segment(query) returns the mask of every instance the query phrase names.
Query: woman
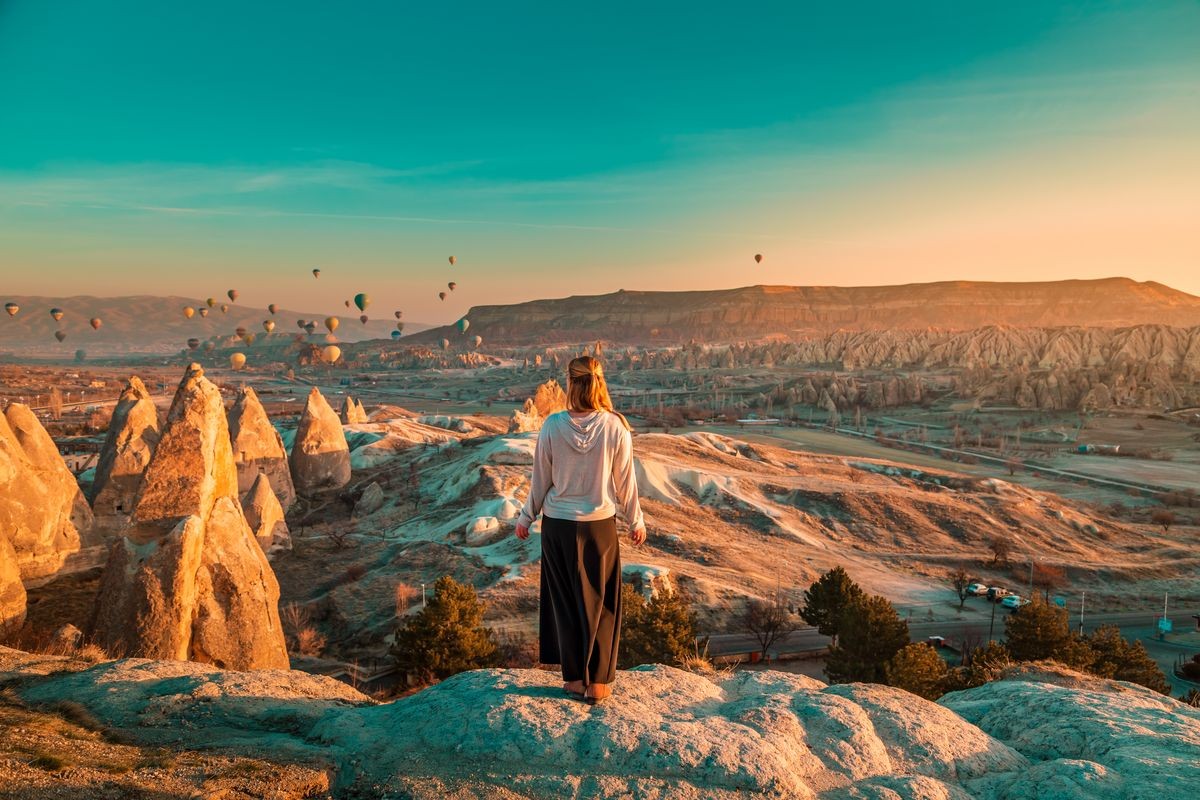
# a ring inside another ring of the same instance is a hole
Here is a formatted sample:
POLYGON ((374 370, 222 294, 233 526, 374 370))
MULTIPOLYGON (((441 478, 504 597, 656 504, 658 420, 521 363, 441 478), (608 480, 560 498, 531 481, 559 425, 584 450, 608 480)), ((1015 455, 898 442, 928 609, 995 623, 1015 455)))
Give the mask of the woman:
POLYGON ((647 534, 639 502, 632 458, 632 437, 627 420, 613 409, 600 362, 588 355, 571 360, 568 369, 567 410, 552 415, 544 421, 537 442, 530 493, 517 521, 516 536, 527 540, 531 523, 541 513, 542 558, 540 616, 540 662, 562 665, 565 692, 594 704, 608 698, 615 675, 621 616, 621 570, 616 518, 618 511, 630 528, 633 545, 641 545, 647 534))

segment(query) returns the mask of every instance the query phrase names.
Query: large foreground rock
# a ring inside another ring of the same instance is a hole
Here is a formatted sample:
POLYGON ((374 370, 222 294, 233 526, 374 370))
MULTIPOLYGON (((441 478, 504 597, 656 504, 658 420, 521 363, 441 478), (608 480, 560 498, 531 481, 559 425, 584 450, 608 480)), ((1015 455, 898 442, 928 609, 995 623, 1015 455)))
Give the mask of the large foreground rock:
POLYGON ((234 457, 237 467, 239 491, 244 496, 251 490, 260 474, 267 476, 280 504, 285 511, 296 499, 286 450, 281 436, 272 424, 256 393, 248 386, 243 386, 229 412, 228 423, 234 457))
POLYGON ((0 640, 5 639, 20 629, 25 619, 27 604, 26 592, 17 566, 15 553, 7 537, 0 535, 0 640))
POLYGON ((302 495, 309 495, 322 490, 339 488, 347 484, 351 477, 350 454, 340 419, 315 386, 310 393, 297 430, 290 460, 292 477, 297 492, 302 495))
POLYGON ((101 582, 93 629, 94 639, 109 651, 151 658, 193 660, 239 670, 288 667, 288 662, 278 611, 279 587, 275 577, 246 520, 238 499, 237 478, 220 392, 193 363, 179 387, 141 489, 128 532, 113 548, 101 582))
POLYGON ((156 407, 153 400, 140 378, 133 376, 129 380, 118 401, 100 455, 90 493, 90 498, 98 529, 108 532, 120 531, 127 525, 132 514, 146 469, 149 464, 160 435, 156 407))
POLYGON ((775 672, 743 672, 710 678, 660 666, 619 673, 615 698, 594 709, 564 696, 557 675, 544 671, 492 670, 464 673, 410 697, 382 706, 329 679, 284 670, 238 675, 199 665, 132 660, 102 664, 73 674, 52 659, 0 649, 0 677, 21 676, 17 689, 27 703, 53 705, 67 698, 82 705, 105 726, 150 743, 255 749, 260 755, 331 761, 337 768, 336 796, 432 798, 488 798, 634 797, 660 800, 758 798, 1012 800, 1027 798, 1160 800, 1191 796, 1200 776, 1200 711, 1127 684, 1082 678, 1074 688, 1026 674, 950 696, 942 706, 889 687, 866 684, 827 686, 810 678, 775 672))
POLYGON ((0 417, 0 535, 8 538, 19 574, 27 587, 48 581, 61 571, 68 558, 79 553, 91 531, 92 518, 76 482, 41 423, 27 406, 12 403, 0 417))

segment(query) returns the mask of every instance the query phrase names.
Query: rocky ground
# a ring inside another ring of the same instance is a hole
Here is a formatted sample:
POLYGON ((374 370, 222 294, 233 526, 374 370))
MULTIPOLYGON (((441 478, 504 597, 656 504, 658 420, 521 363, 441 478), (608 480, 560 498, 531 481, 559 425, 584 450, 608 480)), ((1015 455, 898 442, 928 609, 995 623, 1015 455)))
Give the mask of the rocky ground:
POLYGON ((0 737, 1 797, 97 797, 458 798, 501 799, 618 796, 645 798, 882 798, 1124 800, 1188 796, 1200 782, 1200 711, 1135 685, 1089 678, 1053 667, 1016 669, 994 683, 929 702, 894 688, 867 684, 828 686, 811 678, 774 672, 695 674, 657 665, 619 674, 615 697, 595 708, 565 697, 555 674, 525 669, 466 672, 406 699, 379 705, 334 680, 284 670, 233 674, 195 663, 130 660, 94 664, 0 649, 1 712, 12 722, 0 737))

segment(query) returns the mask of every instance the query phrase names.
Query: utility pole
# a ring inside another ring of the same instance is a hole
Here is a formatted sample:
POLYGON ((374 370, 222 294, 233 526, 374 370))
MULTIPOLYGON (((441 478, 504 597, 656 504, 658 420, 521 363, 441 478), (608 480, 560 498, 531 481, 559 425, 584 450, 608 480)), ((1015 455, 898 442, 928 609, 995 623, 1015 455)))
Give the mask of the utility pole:
POLYGON ((991 605, 991 618, 989 626, 989 644, 993 641, 993 637, 995 614, 996 603, 993 601, 991 605))
POLYGON ((1030 557, 1030 569, 1029 592, 1027 599, 1032 600, 1033 595, 1034 575, 1034 559, 1032 555, 1030 557))
POLYGON ((1086 601, 1086 591, 1083 591, 1081 601, 1079 632, 1081 636, 1084 632, 1084 617, 1086 601))
POLYGON ((422 608, 424 609, 426 606, 426 584, 422 583, 421 585, 422 591, 422 608))

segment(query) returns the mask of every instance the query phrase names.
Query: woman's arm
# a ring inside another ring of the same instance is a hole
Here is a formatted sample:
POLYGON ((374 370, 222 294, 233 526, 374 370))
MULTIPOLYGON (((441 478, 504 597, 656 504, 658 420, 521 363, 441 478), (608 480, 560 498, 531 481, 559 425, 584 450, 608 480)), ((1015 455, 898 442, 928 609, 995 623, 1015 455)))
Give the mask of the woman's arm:
POLYGON ((640 506, 632 455, 632 433, 622 428, 618 433, 618 440, 612 463, 613 472, 612 476, 616 500, 626 522, 633 531, 644 530, 645 526, 643 515, 640 506))
POLYGON ((552 484, 552 462, 550 441, 547 432, 547 426, 543 425, 539 433, 535 449, 533 470, 529 493, 516 522, 517 529, 528 528, 540 513, 546 496, 552 484))

